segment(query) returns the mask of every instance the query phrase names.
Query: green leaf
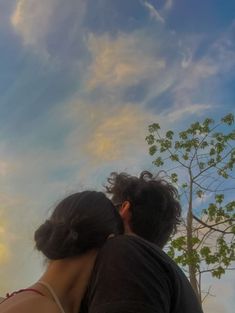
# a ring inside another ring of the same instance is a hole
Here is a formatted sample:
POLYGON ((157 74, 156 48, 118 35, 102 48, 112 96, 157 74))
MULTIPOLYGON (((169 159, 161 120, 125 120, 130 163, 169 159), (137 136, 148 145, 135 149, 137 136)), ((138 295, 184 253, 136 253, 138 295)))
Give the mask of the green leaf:
POLYGON ((203 150, 204 148, 208 147, 209 144, 205 141, 203 141, 200 146, 203 150))
POLYGON ((214 123, 214 120, 210 118, 206 118, 203 123, 203 124, 204 127, 208 127, 209 125, 214 123))
POLYGON ((214 148, 211 148, 209 154, 211 155, 209 156, 215 155, 216 151, 214 148))
POLYGON ((183 183, 182 186, 182 188, 186 189, 188 186, 188 184, 187 183, 183 183))
POLYGON ((224 145, 221 143, 217 143, 215 146, 217 153, 219 153, 223 152, 224 148, 224 145))
POLYGON ((150 127, 148 128, 150 133, 153 133, 160 129, 160 125, 158 123, 154 123, 148 126, 150 127))
POLYGON ((200 170, 203 170, 205 167, 205 163, 203 162, 199 162, 199 166, 200 170))
POLYGON ((202 198, 204 194, 205 193, 201 190, 198 190, 196 193, 199 198, 202 198))
POLYGON ((222 122, 228 125, 232 125, 234 122, 234 116, 231 112, 230 114, 228 114, 221 119, 222 122))
POLYGON ((151 134, 147 136, 145 140, 147 141, 148 145, 153 145, 155 141, 155 139, 154 135, 151 134))
POLYGON ((174 248, 171 246, 170 246, 167 252, 168 256, 169 255, 173 260, 175 256, 174 248))
POLYGON ((186 246, 186 238, 185 236, 181 236, 173 240, 172 241, 171 243, 173 248, 180 250, 182 250, 182 247, 186 246))
POLYGON ((179 141, 176 141, 175 144, 174 148, 177 150, 178 149, 182 146, 181 145, 179 141))
POLYGON ((163 165, 164 165, 164 163, 161 157, 159 157, 152 163, 155 165, 158 167, 159 167, 163 165))
POLYGON ((187 133, 188 132, 184 131, 179 133, 179 137, 184 140, 186 140, 188 138, 187 133))
POLYGON ((179 158, 177 154, 172 154, 170 157, 171 160, 174 161, 179 161, 179 158))
POLYGON ((210 166, 215 166, 216 165, 215 161, 216 160, 212 158, 206 163, 210 166))
POLYGON ((226 273, 225 272, 225 269, 220 266, 218 267, 214 270, 212 272, 212 276, 220 279, 222 274, 226 273))
POLYGON ((207 246, 205 246, 201 248, 200 253, 202 257, 208 257, 211 251, 209 247, 207 246))
POLYGON ((174 132, 172 130, 168 130, 170 131, 167 131, 166 135, 166 139, 167 138, 171 140, 173 139, 174 132))
POLYGON ((235 211, 235 201, 230 201, 232 202, 227 203, 225 207, 227 211, 227 212, 231 212, 235 211))
POLYGON ((227 173, 224 169, 220 169, 217 171, 218 175, 219 175, 226 179, 229 177, 227 173))
POLYGON ((215 198, 216 203, 221 204, 223 202, 224 198, 224 194, 217 194, 216 193, 215 198))
POLYGON ((157 150, 157 146, 155 145, 151 146, 149 149, 149 153, 151 156, 155 154, 157 150))
POLYGON ((194 245, 200 243, 200 239, 197 237, 193 237, 192 240, 192 244, 194 245))
POLYGON ((217 206, 213 203, 210 203, 207 209, 208 214, 211 220, 212 219, 213 219, 216 214, 217 210, 217 206))
POLYGON ((178 175, 176 173, 172 173, 171 176, 171 180, 173 183, 177 183, 178 181, 178 175))

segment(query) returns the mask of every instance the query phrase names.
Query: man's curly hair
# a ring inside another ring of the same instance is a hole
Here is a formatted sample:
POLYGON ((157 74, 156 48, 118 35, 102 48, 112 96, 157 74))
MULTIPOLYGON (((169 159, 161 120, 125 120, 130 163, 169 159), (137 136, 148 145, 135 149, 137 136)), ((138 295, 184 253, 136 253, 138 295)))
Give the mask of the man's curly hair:
POLYGON ((123 172, 123 173, 112 172, 107 180, 106 192, 111 196, 111 199, 115 206, 119 207, 125 201, 129 201, 132 215, 131 224, 132 231, 136 234, 149 241, 156 243, 159 247, 163 248, 172 234, 176 233, 177 226, 180 222, 181 206, 179 202, 178 191, 174 186, 158 175, 155 176, 147 171, 142 171, 139 177, 133 176, 123 172))

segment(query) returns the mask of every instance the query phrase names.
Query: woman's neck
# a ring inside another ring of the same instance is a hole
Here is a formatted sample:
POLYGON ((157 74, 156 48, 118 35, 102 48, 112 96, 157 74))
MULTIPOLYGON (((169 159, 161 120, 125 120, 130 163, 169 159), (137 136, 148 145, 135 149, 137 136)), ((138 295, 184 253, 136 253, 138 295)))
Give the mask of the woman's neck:
MULTIPOLYGON (((89 280, 92 272, 96 257, 97 251, 92 250, 85 254, 75 258, 53 261, 50 262, 48 267, 46 271, 40 279, 40 281, 43 281, 50 285, 54 291, 64 309, 66 313, 76 313, 78 312, 83 298, 86 291, 89 280)), ((52 297, 48 290, 44 287, 36 283, 37 288, 41 290, 47 296, 52 297)))

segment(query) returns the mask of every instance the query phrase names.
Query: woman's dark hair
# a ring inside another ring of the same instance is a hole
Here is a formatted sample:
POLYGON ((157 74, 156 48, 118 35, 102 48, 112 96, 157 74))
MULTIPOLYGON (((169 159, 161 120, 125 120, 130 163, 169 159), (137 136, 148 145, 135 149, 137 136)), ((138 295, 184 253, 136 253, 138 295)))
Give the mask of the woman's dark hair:
POLYGON ((115 172, 111 173, 106 188, 107 193, 111 195, 111 199, 115 206, 120 206, 125 201, 129 201, 132 215, 131 226, 133 232, 138 235, 149 241, 156 243, 158 246, 163 247, 173 233, 177 231, 177 226, 180 222, 181 208, 178 198, 178 193, 176 188, 171 184, 157 175, 154 177, 149 171, 143 171, 140 175, 140 177, 131 176, 126 173, 121 173, 119 174, 115 172))
POLYGON ((110 200, 102 192, 90 191, 86 191, 70 195, 59 203, 54 210, 50 218, 37 229, 34 236, 36 244, 36 248, 44 254, 49 260, 54 260, 77 256, 91 249, 101 247, 105 242, 107 238, 110 234, 119 234, 123 233, 123 224, 120 216, 110 200))

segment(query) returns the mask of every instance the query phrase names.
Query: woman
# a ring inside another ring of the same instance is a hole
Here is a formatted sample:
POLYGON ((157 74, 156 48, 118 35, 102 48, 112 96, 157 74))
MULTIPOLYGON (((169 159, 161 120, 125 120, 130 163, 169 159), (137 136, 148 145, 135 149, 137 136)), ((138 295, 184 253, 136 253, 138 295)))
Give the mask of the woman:
POLYGON ((3 313, 37 313, 41 312, 60 313, 75 313, 79 312, 81 301, 84 295, 94 264, 98 250, 110 236, 116 235, 123 232, 123 226, 121 218, 112 203, 102 192, 88 191, 72 194, 60 202, 56 207, 49 220, 47 220, 39 227, 35 233, 36 248, 43 253, 49 262, 46 271, 38 281, 28 288, 20 290, 8 296, 0 305, 0 312, 3 313))

